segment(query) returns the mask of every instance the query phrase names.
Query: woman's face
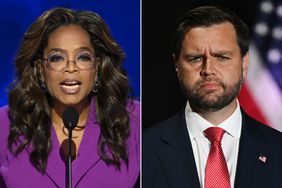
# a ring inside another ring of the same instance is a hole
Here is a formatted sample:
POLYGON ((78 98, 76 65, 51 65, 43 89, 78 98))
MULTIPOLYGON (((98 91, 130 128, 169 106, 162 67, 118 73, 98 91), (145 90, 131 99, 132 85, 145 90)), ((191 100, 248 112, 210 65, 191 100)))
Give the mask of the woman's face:
POLYGON ((44 50, 44 57, 50 62, 56 63, 57 62, 66 60, 70 60, 64 68, 60 71, 51 69, 44 63, 43 71, 44 73, 44 79, 49 92, 52 97, 54 105, 79 105, 87 102, 87 97, 93 88, 96 75, 97 71, 95 67, 93 66, 85 70, 81 70, 76 64, 73 60, 78 60, 85 61, 89 60, 89 57, 94 57, 94 49, 91 44, 89 35, 84 29, 79 26, 75 25, 67 25, 60 27, 50 34, 46 48, 44 50))

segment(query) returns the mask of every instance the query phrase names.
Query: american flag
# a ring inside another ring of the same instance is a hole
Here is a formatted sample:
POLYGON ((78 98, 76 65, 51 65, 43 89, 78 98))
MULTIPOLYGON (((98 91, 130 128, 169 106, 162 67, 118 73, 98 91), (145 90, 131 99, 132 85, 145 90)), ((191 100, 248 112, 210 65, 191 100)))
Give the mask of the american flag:
POLYGON ((252 41, 250 47, 250 60, 248 74, 239 97, 242 106, 247 112, 249 114, 256 119, 282 132, 282 0, 262 0, 258 7, 259 9, 256 21, 253 28, 252 37, 252 41))

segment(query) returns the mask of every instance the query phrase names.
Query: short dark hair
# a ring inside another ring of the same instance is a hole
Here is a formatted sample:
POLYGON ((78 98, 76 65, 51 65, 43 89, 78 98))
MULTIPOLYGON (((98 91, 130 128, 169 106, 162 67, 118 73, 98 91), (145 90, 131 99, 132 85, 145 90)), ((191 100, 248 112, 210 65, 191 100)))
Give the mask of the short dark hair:
POLYGON ((203 6, 191 10, 185 13, 180 19, 178 23, 177 28, 173 40, 173 51, 176 60, 178 60, 184 38, 187 32, 193 28, 198 27, 208 27, 215 24, 220 24, 226 22, 230 22, 233 26, 235 30, 237 39, 238 46, 239 46, 242 57, 245 56, 249 49, 249 29, 242 19, 239 18, 235 13, 230 10, 226 8, 219 7, 213 6, 203 6))

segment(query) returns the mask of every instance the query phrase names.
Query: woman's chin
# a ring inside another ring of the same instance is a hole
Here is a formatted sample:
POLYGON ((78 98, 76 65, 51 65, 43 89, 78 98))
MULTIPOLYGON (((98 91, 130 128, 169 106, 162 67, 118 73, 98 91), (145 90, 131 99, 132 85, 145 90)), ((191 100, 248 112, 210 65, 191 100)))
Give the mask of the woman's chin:
POLYGON ((75 106, 87 103, 88 99, 87 101, 87 97, 81 98, 83 97, 72 96, 68 96, 63 98, 62 98, 58 100, 57 99, 57 103, 60 105, 61 103, 61 105, 70 106, 75 106))

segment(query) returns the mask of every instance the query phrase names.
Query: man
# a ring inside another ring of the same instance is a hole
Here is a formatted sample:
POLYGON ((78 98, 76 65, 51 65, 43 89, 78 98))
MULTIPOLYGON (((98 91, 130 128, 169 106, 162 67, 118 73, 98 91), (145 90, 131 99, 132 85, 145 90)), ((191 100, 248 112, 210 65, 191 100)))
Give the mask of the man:
POLYGON ((282 187, 282 133, 260 123, 248 116, 240 107, 237 97, 242 85, 242 81, 246 77, 249 61, 248 47, 249 43, 248 27, 230 10, 209 6, 194 9, 186 13, 179 23, 175 37, 175 50, 173 55, 176 71, 182 88, 187 98, 186 107, 174 116, 143 132, 143 146, 142 179, 144 188, 234 188, 277 188, 282 187))

